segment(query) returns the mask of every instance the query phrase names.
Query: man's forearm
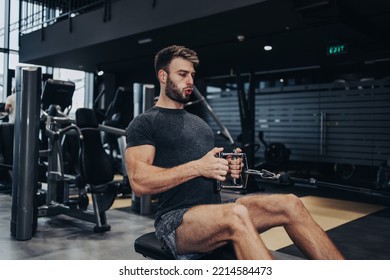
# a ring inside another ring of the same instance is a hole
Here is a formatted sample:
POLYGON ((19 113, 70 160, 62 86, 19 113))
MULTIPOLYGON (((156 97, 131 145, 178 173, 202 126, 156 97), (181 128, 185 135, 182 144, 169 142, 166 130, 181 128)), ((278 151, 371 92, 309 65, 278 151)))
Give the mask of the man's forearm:
POLYGON ((200 176, 199 170, 197 166, 197 161, 192 161, 175 167, 169 168, 164 168, 158 167, 145 163, 139 162, 134 170, 130 172, 130 182, 134 192, 140 196, 144 195, 148 195, 160 193, 166 191, 194 178, 200 176))

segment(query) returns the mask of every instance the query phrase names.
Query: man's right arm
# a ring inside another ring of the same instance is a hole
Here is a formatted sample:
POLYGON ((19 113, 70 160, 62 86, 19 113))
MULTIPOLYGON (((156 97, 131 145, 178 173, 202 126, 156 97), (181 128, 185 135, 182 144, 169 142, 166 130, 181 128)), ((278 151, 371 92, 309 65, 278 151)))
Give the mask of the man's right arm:
POLYGON ((224 180, 228 170, 228 163, 225 159, 214 156, 224 149, 222 148, 214 148, 204 156, 198 160, 191 161, 187 163, 170 168, 163 168, 155 166, 153 164, 155 153, 155 148, 151 145, 142 145, 127 148, 125 153, 126 165, 129 178, 132 189, 137 196, 156 194, 166 191, 194 178, 201 176, 223 181, 224 180))

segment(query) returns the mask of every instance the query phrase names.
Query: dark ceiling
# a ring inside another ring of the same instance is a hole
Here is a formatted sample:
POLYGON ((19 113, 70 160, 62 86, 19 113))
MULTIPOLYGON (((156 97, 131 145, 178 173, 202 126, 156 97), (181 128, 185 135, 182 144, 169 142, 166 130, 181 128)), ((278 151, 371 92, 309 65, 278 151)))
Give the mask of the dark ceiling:
POLYGON ((368 1, 346 0, 323 1, 319 0, 270 0, 250 6, 190 21, 116 40, 72 51, 67 53, 43 57, 30 63, 76 69, 82 64, 85 71, 95 71, 98 66, 109 72, 145 80, 154 79, 153 68, 153 57, 158 50, 170 44, 183 44, 196 50, 201 60, 198 76, 205 78, 227 76, 238 71, 242 73, 253 72, 264 75, 272 73, 291 73, 295 70, 310 72, 321 69, 323 75, 335 76, 337 72, 343 73, 372 71, 374 65, 376 75, 388 75, 390 62, 390 0, 372 0, 368 1), (339 43, 347 43, 347 53, 332 56, 326 55, 326 46, 339 43), (143 38, 152 38, 153 42, 140 46, 133 42, 143 38), (266 41, 272 42, 273 50, 269 52, 263 51, 263 46, 266 41), (244 40, 238 40, 238 35, 243 35, 244 40))

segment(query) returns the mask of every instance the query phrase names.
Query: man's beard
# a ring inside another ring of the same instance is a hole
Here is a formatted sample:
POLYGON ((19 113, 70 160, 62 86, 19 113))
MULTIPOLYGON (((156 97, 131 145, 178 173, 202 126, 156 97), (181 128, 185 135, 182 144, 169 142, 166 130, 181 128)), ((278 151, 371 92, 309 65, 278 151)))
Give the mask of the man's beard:
POLYGON ((166 86, 166 96, 173 100, 180 103, 185 104, 189 101, 190 97, 190 95, 183 94, 177 87, 170 79, 168 76, 166 86))

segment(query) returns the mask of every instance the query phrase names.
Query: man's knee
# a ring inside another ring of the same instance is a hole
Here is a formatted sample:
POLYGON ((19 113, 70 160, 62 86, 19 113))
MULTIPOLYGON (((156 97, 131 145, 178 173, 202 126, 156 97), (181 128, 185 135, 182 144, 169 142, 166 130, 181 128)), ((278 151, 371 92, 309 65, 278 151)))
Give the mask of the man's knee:
POLYGON ((231 211, 232 216, 238 218, 238 219, 243 220, 249 218, 249 214, 248 210, 244 205, 236 204, 232 204, 231 211))
POLYGON ((295 218, 299 219, 304 217, 308 213, 301 199, 295 195, 291 194, 288 194, 284 195, 283 200, 281 204, 284 209, 285 213, 291 218, 295 218))
POLYGON ((226 223, 232 234, 235 232, 239 231, 248 226, 251 221, 248 209, 243 205, 237 204, 231 204, 227 211, 229 212, 225 214, 226 219, 226 223))
POLYGON ((284 195, 284 202, 287 207, 292 208, 299 208, 303 207, 303 204, 300 198, 293 194, 288 194, 284 195))

